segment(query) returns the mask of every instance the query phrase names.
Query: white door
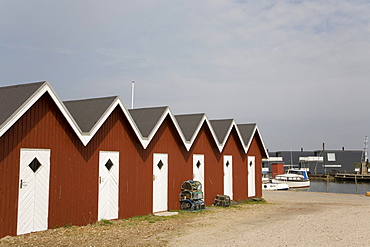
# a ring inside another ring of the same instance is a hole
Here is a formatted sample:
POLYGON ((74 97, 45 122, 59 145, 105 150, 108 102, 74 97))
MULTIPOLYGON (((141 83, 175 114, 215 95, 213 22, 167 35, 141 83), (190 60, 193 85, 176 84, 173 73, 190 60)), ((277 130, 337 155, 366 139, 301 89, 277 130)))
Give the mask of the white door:
POLYGON ((18 211, 17 234, 23 234, 38 231, 46 230, 48 226, 49 189, 50 171, 50 150, 46 149, 21 149, 20 156, 20 166, 18 211))
POLYGON ((199 181, 202 185, 203 197, 205 197, 205 189, 204 170, 204 155, 202 154, 194 154, 193 157, 193 180, 195 181, 199 181))
POLYGON ((168 210, 168 154, 163 154, 155 153, 153 156, 153 212, 160 212, 168 210))
POLYGON ((232 166, 232 156, 230 155, 224 155, 223 159, 224 161, 224 195, 226 195, 230 196, 230 199, 233 199, 233 185, 232 166))
POLYGON ((119 204, 118 200, 119 184, 119 152, 107 151, 100 151, 99 156, 99 181, 98 204, 98 220, 105 219, 109 220, 118 218, 119 204))
POLYGON ((248 165, 248 197, 252 197, 256 195, 255 188, 255 157, 253 156, 248 156, 248 161, 247 159, 248 165))

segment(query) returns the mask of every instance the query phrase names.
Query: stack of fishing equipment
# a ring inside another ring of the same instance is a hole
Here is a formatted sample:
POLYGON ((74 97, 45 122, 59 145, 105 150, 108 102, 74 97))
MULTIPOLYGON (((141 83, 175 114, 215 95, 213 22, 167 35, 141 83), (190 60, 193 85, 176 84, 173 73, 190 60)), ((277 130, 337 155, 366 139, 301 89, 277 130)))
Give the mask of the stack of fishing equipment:
POLYGON ((217 195, 215 199, 214 200, 214 206, 221 206, 226 207, 230 206, 231 202, 230 197, 227 195, 217 195))
POLYGON ((184 181, 181 185, 180 189, 181 189, 180 197, 181 209, 184 210, 192 210, 190 211, 205 209, 205 203, 203 199, 203 196, 202 185, 199 181, 187 180, 189 181, 184 181))

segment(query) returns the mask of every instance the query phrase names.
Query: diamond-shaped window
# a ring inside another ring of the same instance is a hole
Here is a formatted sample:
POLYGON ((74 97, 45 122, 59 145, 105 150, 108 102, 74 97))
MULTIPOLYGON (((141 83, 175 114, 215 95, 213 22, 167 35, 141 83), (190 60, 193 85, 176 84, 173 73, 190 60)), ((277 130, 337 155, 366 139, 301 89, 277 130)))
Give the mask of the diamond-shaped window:
POLYGON ((226 163, 226 167, 228 167, 230 164, 228 160, 226 163))
POLYGON ((252 160, 251 162, 250 160, 249 166, 252 166, 253 164, 252 160))
POLYGON ((112 161, 109 159, 105 165, 106 168, 110 171, 113 165, 114 165, 112 161))
POLYGON ((161 170, 161 169, 164 165, 162 161, 163 160, 160 160, 157 165, 160 170, 161 170))
POLYGON ((199 170, 200 165, 201 167, 201 162, 199 160, 196 164, 196 165, 199 170))
POLYGON ((35 174, 37 170, 42 166, 40 162, 39 162, 37 158, 34 158, 30 164, 28 165, 35 174))

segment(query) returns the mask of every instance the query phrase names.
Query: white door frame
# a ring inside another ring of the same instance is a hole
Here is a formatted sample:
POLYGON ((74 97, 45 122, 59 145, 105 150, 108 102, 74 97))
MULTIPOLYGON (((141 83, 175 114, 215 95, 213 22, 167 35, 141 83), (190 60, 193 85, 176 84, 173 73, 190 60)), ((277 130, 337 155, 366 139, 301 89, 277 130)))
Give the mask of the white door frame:
POLYGON ((20 149, 20 156, 19 185, 17 227, 17 234, 24 234, 32 232, 46 230, 48 227, 49 192, 50 174, 50 149, 20 149))
POLYGON ((233 199, 233 178, 232 159, 232 155, 224 155, 223 158, 224 176, 224 195, 226 195, 230 196, 230 199, 233 199))
POLYGON ((115 151, 99 151, 99 180, 98 203, 98 221, 104 219, 108 220, 113 219, 118 219, 119 203, 119 152, 115 151))
POLYGON ((205 185, 204 162, 204 154, 194 154, 193 157, 193 180, 195 181, 199 181, 202 185, 203 196, 205 199, 205 185))
POLYGON ((154 153, 153 156, 153 213, 157 212, 168 211, 168 154, 162 153, 154 153))
POLYGON ((253 197, 256 195, 255 184, 255 156, 248 156, 247 164, 248 168, 248 197, 253 197))

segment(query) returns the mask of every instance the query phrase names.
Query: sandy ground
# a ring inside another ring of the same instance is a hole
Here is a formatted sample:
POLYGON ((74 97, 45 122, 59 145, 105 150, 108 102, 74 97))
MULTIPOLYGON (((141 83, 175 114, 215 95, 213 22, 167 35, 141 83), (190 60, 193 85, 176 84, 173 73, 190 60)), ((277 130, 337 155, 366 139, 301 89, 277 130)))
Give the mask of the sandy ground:
POLYGON ((184 246, 189 239, 195 240, 203 246, 370 246, 370 197, 360 195, 282 191, 264 191, 263 196, 270 204, 266 205, 254 205, 250 208, 234 212, 222 219, 206 220, 205 226, 187 232, 171 240, 168 246, 184 246))
POLYGON ((283 191, 264 191, 263 198, 267 200, 268 204, 245 204, 234 207, 224 208, 211 208, 205 211, 193 213, 187 212, 180 217, 156 221, 154 217, 140 221, 122 220, 113 221, 108 224, 103 222, 81 227, 73 226, 64 227, 20 236, 0 238, 0 246, 370 246, 370 198, 362 195, 283 191))

